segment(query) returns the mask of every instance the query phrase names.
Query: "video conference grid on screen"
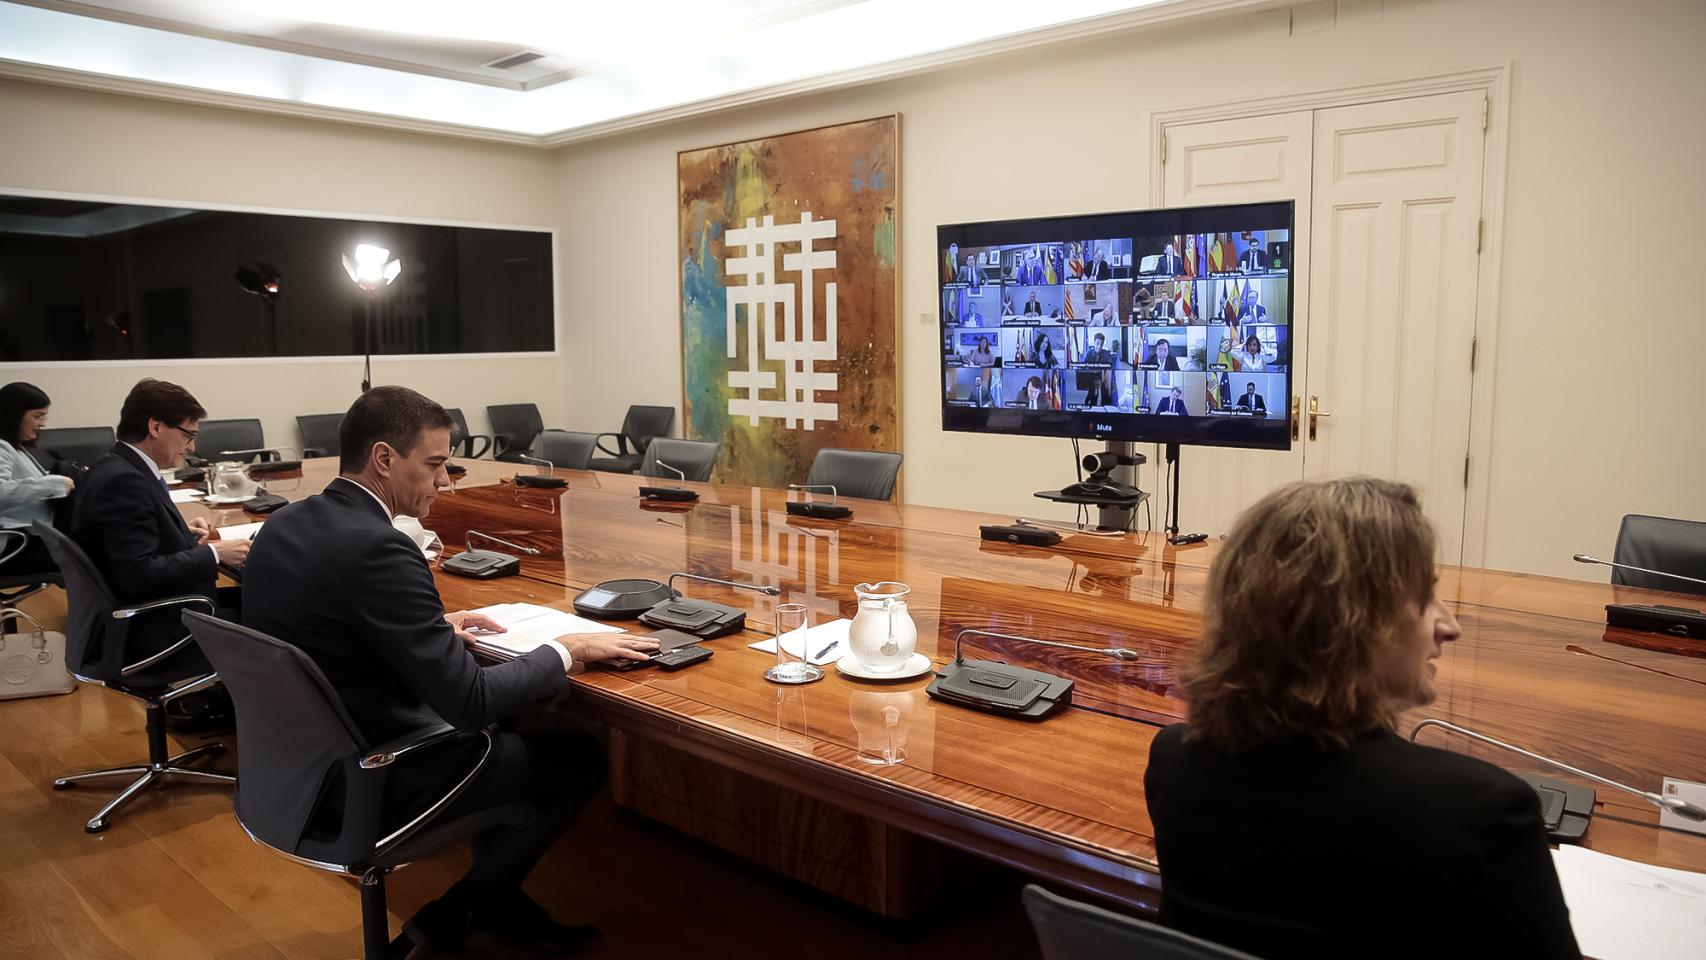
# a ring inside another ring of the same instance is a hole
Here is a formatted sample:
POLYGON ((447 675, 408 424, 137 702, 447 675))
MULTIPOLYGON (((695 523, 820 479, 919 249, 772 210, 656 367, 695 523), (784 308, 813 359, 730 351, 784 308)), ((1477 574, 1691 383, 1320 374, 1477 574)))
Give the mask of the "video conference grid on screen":
POLYGON ((1291 205, 1287 203, 1161 211, 943 227, 940 254, 944 372, 944 424, 951 429, 1282 447, 1288 445, 1291 205), (1199 418, 1196 424, 1160 423, 1160 418, 1199 418), (1219 229, 1189 231, 1195 224, 1219 229))

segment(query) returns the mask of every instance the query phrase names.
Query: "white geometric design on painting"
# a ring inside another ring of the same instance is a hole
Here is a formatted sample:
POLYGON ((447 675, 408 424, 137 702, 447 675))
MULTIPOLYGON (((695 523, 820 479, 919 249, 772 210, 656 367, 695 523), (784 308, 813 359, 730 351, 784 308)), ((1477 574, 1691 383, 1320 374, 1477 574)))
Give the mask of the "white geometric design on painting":
POLYGON ((727 401, 730 416, 746 416, 755 427, 761 417, 781 419, 785 427, 813 430, 816 422, 835 422, 838 418, 838 404, 816 400, 817 391, 836 391, 839 377, 835 372, 816 370, 817 363, 837 360, 837 284, 827 281, 822 331, 816 317, 814 272, 835 269, 837 258, 835 250, 813 250, 814 241, 835 239, 836 220, 814 221, 810 212, 804 212, 798 223, 777 225, 769 214, 761 222, 749 217, 742 228, 729 229, 724 236, 726 275, 745 277, 745 285, 727 285, 726 330, 727 358, 738 358, 738 307, 745 307, 746 369, 728 371, 728 383, 737 393, 727 401), (775 371, 759 369, 760 361, 784 363, 781 397, 762 397, 759 391, 777 391, 775 371), (781 254, 781 269, 777 270, 776 259, 781 244, 797 245, 797 250, 781 254), (776 280, 779 273, 798 273, 798 284, 776 280), (781 323, 776 322, 779 306, 781 323))

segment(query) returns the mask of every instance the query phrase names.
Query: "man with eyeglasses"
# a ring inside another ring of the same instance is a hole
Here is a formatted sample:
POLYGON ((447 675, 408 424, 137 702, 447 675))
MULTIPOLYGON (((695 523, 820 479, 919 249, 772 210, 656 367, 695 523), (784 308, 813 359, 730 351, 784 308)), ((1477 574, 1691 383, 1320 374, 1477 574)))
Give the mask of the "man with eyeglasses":
MULTIPOLYGON (((215 540, 204 517, 186 522, 168 494, 168 484, 159 471, 176 468, 194 447, 198 425, 207 412, 184 387, 150 378, 137 382, 124 401, 116 431, 118 443, 92 467, 76 491, 71 534, 97 568, 121 605, 131 606, 150 601, 195 594, 210 597, 228 608, 219 614, 235 620, 236 591, 216 591, 218 566, 242 567, 249 552, 249 540, 215 540)), ((127 660, 155 654, 185 636, 177 608, 144 615, 133 625, 127 660)), ((174 656, 168 665, 177 669, 182 658, 201 658, 193 646, 174 656)))

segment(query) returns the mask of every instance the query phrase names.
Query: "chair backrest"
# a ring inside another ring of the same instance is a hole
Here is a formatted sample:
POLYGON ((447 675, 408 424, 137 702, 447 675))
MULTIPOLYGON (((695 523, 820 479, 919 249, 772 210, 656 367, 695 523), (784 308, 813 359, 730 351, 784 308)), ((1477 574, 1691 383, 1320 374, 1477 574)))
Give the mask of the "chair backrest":
POLYGON ((50 468, 62 461, 72 461, 87 467, 111 450, 117 440, 113 427, 95 427, 49 428, 41 430, 36 441, 37 449, 43 452, 42 461, 50 468))
POLYGON ((655 437, 647 447, 640 471, 644 477, 677 479, 677 474, 658 465, 658 460, 684 472, 686 480, 709 481, 720 450, 720 442, 655 437))
POLYGON ((624 419, 622 432, 635 446, 635 451, 643 453, 653 438, 667 436, 672 426, 675 412, 673 407, 661 406, 631 405, 624 419))
POLYGON ((549 461, 556 467, 567 469, 582 470, 590 469, 590 462, 596 450, 598 434, 550 429, 539 433, 527 455, 549 461))
MULTIPOLYGON (((288 853, 297 853, 317 802, 339 772, 368 746, 319 667, 298 648, 265 634, 194 611, 186 611, 182 620, 232 696, 240 742, 235 810, 239 821, 256 840, 288 853)), ((351 830, 347 818, 335 841, 315 843, 314 858, 341 865, 360 863, 371 855, 378 824, 351 830)), ((346 808, 356 799, 345 797, 346 808)))
POLYGON ((102 681, 117 681, 123 662, 123 651, 118 644, 108 643, 112 611, 118 607, 117 600, 99 571, 77 543, 54 527, 38 521, 32 525, 31 532, 41 540, 59 569, 67 595, 66 642, 66 667, 79 675, 102 681))
MULTIPOLYGON (((1699 579, 1706 579, 1706 522, 1627 514, 1621 522, 1613 559, 1617 562, 1699 579)), ((1614 568, 1610 580, 1614 584, 1706 596, 1706 586, 1682 580, 1614 568)))
POLYGON ((543 428, 543 423, 537 405, 530 403, 488 405, 487 409, 493 432, 499 437, 496 455, 498 459, 516 460, 518 454, 528 451, 543 428))
POLYGON ((1022 899, 1035 931, 1045 960, 1234 960, 1255 960, 1250 955, 1140 920, 1123 916, 1101 908, 1055 895, 1035 885, 1027 885, 1022 892, 1022 899))
POLYGON ((875 500, 887 500, 892 496, 897 475, 903 459, 901 454, 892 452, 828 448, 817 451, 806 483, 835 485, 838 495, 875 500))
POLYGON ((339 452, 339 432, 344 413, 299 415, 296 420, 301 438, 302 456, 306 458, 317 456, 337 456, 339 452))
POLYGON ((257 450, 265 446, 262 428, 259 419, 244 419, 204 420, 200 422, 195 448, 195 455, 210 462, 237 460, 250 463, 259 458, 259 453, 232 456, 230 451, 257 450))
POLYGON ((445 408, 453 422, 451 444, 453 455, 469 459, 478 459, 492 451, 494 438, 473 433, 461 408, 445 408))

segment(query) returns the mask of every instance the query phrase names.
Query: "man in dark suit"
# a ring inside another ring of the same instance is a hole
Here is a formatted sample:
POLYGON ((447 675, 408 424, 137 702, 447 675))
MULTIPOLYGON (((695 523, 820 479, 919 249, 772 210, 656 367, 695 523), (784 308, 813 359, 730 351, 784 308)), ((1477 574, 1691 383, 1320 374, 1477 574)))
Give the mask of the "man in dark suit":
POLYGON ((1095 251, 1094 259, 1086 265, 1083 275, 1083 279, 1089 281, 1100 281, 1112 279, 1112 264, 1106 260, 1106 251, 1104 246, 1098 245, 1095 251))
POLYGON ((1158 261, 1154 273, 1164 276, 1176 276, 1183 273, 1184 263, 1182 259, 1177 253, 1173 244, 1168 243, 1158 261))
MULTIPOLYGON (((644 659, 657 643, 609 633, 561 637, 506 663, 483 668, 466 648, 471 629, 502 630, 482 615, 444 612, 428 563, 414 541, 391 525, 393 516, 425 517, 447 479, 452 420, 441 406, 407 388, 386 385, 367 392, 350 408, 339 429, 340 474, 322 493, 279 510, 256 537, 244 582, 245 624, 299 647, 318 664, 367 741, 376 744, 443 722, 468 730, 480 729, 568 691, 566 672, 573 663, 644 659)), ((499 826, 475 837, 472 869, 404 926, 411 940, 434 950, 456 949, 476 928, 551 950, 575 949, 597 934, 593 928, 561 926, 521 891, 521 882, 603 780, 603 753, 591 737, 544 731, 498 733, 492 761, 438 819, 448 820, 507 803, 530 803, 537 811, 532 821, 521 827, 499 826)), ((415 816, 468 770, 470 757, 430 755, 389 775, 384 803, 387 830, 415 816)))
POLYGON ((1250 245, 1240 259, 1239 268, 1245 272, 1262 272, 1266 270, 1268 265, 1268 258, 1266 253, 1260 248, 1259 241, 1252 240, 1250 245))
POLYGON ((1037 297, 1037 292, 1033 290, 1029 292, 1027 299, 1023 306, 1023 314, 1026 316, 1034 316, 1041 317, 1043 314, 1042 306, 1037 297))
MULTIPOLYGON (((71 533, 123 606, 193 594, 219 599, 216 584, 219 564, 240 568, 249 552, 249 541, 213 540, 207 521, 201 517, 187 523, 171 498, 160 470, 176 468, 194 445, 200 420, 207 412, 182 386, 146 378, 135 385, 122 403, 114 448, 93 465, 76 490, 71 533)), ((135 660, 161 651, 186 635, 176 615, 141 617, 133 627, 127 655, 135 660)), ((173 670, 181 658, 201 659, 194 647, 173 656, 173 670)), ((233 595, 223 598, 232 607, 237 598, 233 595)))
POLYGON ((1086 352, 1082 362, 1086 364, 1113 365, 1116 361, 1116 355, 1105 347, 1106 338, 1103 334, 1097 333, 1092 337, 1093 344, 1092 348, 1086 352))
POLYGON ((975 254, 967 254, 958 277, 959 282, 967 284, 974 290, 981 287, 987 280, 987 275, 978 263, 975 254))
POLYGON ((1249 322, 1266 320, 1268 314, 1265 307, 1259 303, 1260 295, 1253 283, 1242 294, 1238 319, 1241 322, 1249 322))
POLYGON ((1150 362, 1154 365, 1154 369, 1161 371, 1179 371, 1178 359, 1171 355, 1170 343, 1165 339, 1159 339, 1151 350, 1150 362))
POLYGON ((1171 390, 1170 396, 1164 397, 1156 409, 1156 414, 1188 415, 1188 410, 1182 399, 1182 391, 1176 387, 1171 390))
POLYGON ((1262 396, 1257 393, 1257 388, 1255 382, 1248 382, 1246 393, 1237 399, 1236 406, 1251 413, 1266 412, 1265 402, 1262 396))

